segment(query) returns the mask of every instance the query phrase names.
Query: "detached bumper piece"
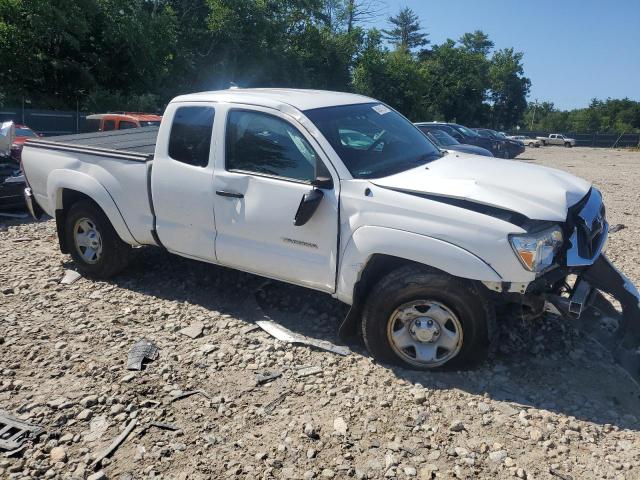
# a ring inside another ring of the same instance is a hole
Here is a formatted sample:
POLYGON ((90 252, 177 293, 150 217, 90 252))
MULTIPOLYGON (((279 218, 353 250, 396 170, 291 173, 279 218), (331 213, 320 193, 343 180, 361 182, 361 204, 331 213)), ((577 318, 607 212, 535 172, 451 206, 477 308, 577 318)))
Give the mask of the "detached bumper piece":
POLYGON ((572 295, 568 300, 560 297, 547 298, 560 311, 575 319, 580 319, 579 325, 592 335, 611 352, 618 363, 638 381, 640 381, 640 294, 638 290, 624 274, 615 268, 604 255, 600 255, 593 265, 583 270, 575 284, 572 295), (622 314, 618 311, 598 290, 613 296, 622 306, 622 314))

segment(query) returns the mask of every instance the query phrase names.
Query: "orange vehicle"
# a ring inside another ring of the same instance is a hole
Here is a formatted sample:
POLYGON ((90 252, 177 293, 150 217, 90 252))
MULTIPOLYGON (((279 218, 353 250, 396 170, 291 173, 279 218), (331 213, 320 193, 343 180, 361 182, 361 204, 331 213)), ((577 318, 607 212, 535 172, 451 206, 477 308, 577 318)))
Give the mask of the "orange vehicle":
POLYGON ((83 132, 90 132, 103 131, 118 130, 145 127, 150 126, 159 126, 161 121, 162 117, 158 115, 138 112, 112 112, 112 113, 88 115, 84 125, 83 132))

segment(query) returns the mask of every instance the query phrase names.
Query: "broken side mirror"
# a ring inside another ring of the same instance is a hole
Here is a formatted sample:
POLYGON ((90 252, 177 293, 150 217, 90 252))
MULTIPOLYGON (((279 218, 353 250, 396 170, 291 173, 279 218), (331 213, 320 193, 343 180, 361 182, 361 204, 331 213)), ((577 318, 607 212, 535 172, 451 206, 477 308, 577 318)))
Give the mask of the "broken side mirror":
POLYGON ((324 196, 323 191, 315 188, 309 192, 304 194, 298 208, 294 218, 294 226, 303 226, 309 221, 317 209, 324 196))

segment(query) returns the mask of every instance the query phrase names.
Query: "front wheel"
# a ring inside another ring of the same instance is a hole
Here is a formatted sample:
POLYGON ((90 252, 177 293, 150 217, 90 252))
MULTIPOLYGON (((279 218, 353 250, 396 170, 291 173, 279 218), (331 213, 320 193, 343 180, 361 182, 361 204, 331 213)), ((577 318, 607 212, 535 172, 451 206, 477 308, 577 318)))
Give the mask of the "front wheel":
POLYGON ((398 364, 406 367, 423 370, 445 367, 463 367, 475 365, 485 359, 489 349, 491 327, 495 320, 494 308, 484 297, 475 285, 444 274, 430 272, 418 266, 407 266, 392 272, 383 278, 373 289, 368 297, 363 314, 362 331, 365 344, 372 355, 381 362, 398 364))
POLYGON ((533 142, 532 142, 527 145, 531 148, 533 148, 535 146, 533 142))
POLYGON ((83 274, 99 278, 109 278, 124 269, 128 263, 131 247, 120 239, 106 216, 100 208, 92 202, 86 201, 81 201, 72 205, 66 217, 64 229, 65 239, 72 257, 78 268, 83 274))
POLYGON ((570 142, 565 142, 565 147, 567 148, 571 148, 572 146, 570 142))

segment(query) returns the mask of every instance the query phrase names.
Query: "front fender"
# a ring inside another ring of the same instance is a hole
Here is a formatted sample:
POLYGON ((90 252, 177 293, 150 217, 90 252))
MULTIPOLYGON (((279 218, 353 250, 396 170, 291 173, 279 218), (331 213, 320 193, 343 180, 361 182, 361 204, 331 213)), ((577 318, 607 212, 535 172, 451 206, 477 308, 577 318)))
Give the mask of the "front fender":
MULTIPOLYGON (((55 206, 55 210, 61 210, 63 207, 63 190, 68 189, 73 190, 88 196, 99 206, 108 218, 116 232, 123 241, 131 245, 138 245, 125 222, 121 213, 113 199, 104 186, 94 178, 82 172, 65 169, 58 169, 50 172, 47 178, 47 198, 49 206, 55 206)), ((53 216, 56 212, 46 212, 53 216)))
POLYGON ((438 239, 406 231, 384 227, 374 226, 365 226, 357 229, 351 237, 344 250, 341 257, 336 295, 339 300, 351 305, 353 301, 353 289, 369 259, 375 254, 382 254, 401 258, 433 267, 458 277, 474 280, 497 282, 502 280, 499 274, 484 261, 472 253, 451 243, 438 239))

